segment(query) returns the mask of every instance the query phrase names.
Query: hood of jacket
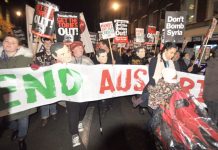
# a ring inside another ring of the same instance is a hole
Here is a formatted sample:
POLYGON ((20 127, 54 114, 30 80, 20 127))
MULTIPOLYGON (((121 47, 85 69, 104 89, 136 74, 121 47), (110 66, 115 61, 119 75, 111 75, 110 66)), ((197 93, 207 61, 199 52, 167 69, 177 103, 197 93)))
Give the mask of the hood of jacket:
MULTIPOLYGON (((14 55, 14 57, 19 56, 29 57, 29 58, 33 57, 33 55, 32 50, 29 49, 22 46, 18 49, 17 53, 14 55)), ((0 47, 0 56, 1 56, 3 51, 3 47, 0 47)))

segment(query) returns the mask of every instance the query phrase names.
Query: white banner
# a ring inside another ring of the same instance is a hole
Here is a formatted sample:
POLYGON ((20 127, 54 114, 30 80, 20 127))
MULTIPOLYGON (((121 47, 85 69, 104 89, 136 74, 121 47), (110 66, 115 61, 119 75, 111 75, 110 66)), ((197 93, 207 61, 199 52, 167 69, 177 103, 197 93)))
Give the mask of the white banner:
MULTIPOLYGON (((0 116, 11 114, 26 110, 32 108, 64 100, 69 101, 79 102, 92 101, 115 97, 137 94, 141 94, 145 85, 149 82, 148 71, 148 66, 140 65, 95 65, 91 66, 68 64, 56 64, 51 66, 42 67, 37 70, 33 70, 30 68, 4 69, 0 70, 0 88, 9 88, 11 92, 10 95, 10 100, 7 102, 0 100, 1 105, 0 108, 0 116)), ((204 76, 184 73, 179 73, 180 83, 184 90, 189 91, 197 97, 202 95, 203 84, 204 76)))

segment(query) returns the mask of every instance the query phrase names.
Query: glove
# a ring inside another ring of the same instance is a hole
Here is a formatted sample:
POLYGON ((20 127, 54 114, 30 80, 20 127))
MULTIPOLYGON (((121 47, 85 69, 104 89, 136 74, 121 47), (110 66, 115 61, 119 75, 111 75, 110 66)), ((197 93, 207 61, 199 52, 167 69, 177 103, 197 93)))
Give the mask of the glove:
POLYGON ((30 66, 32 70, 38 70, 40 66, 36 64, 31 64, 30 66))

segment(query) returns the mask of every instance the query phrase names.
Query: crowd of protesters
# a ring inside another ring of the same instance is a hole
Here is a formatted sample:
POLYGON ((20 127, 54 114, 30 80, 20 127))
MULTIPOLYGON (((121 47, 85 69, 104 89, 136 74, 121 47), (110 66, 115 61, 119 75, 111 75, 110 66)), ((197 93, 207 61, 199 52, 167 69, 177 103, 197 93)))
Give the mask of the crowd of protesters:
MULTIPOLYGON (((54 43, 54 40, 43 38, 44 51, 37 53, 34 57, 30 50, 22 46, 18 38, 12 35, 9 35, 4 38, 2 47, 0 47, 0 69, 5 69, 26 67, 31 66, 33 70, 39 67, 48 66, 57 63, 68 62, 66 63, 91 65, 98 64, 110 64, 117 65, 115 64, 132 65, 149 65, 149 82, 143 91, 142 95, 136 95, 132 97, 133 107, 139 106, 139 110, 140 114, 144 114, 148 111, 152 113, 151 109, 156 109, 158 103, 159 103, 158 99, 162 98, 154 95, 156 89, 153 87, 163 87, 163 82, 166 81, 170 83, 174 82, 175 72, 174 70, 183 72, 200 74, 204 67, 199 67, 196 57, 185 51, 183 52, 179 51, 177 45, 174 43, 166 43, 162 51, 154 47, 146 48, 146 46, 142 46, 135 48, 117 48, 116 44, 112 44, 112 51, 110 51, 110 47, 108 41, 101 40, 97 45, 96 52, 88 56, 90 57, 85 56, 83 43, 80 41, 75 42, 70 45, 66 45, 59 43, 54 43), (65 55, 69 56, 67 61, 65 55), (59 50, 65 54, 59 53, 59 50)), ((217 57, 218 49, 212 49, 210 57, 206 58, 206 63, 209 62, 206 74, 205 83, 204 97, 208 107, 209 113, 214 120, 218 122, 218 112, 216 108, 217 104, 218 92, 215 91, 218 84, 217 75, 217 68, 218 64, 217 57)), ((72 136, 72 145, 73 149, 86 149, 78 133, 83 130, 81 122, 84 117, 88 103, 66 102, 66 106, 69 124, 69 129, 72 136)), ((10 123, 9 127, 13 130, 11 138, 13 140, 18 139, 19 149, 23 150, 27 149, 25 141, 28 129, 30 115, 36 112, 35 108, 23 112, 17 113, 8 117, 10 123)), ((57 109, 56 108, 56 104, 52 104, 48 105, 42 106, 39 109, 41 113, 42 127, 47 126, 48 118, 50 117, 56 120, 57 109)), ((112 107, 113 103, 111 99, 102 101, 107 109, 107 112, 111 106, 112 107)), ((8 99, 8 93, 4 93, 3 98, 8 99)), ((169 93, 163 93, 163 96, 170 97, 169 93)), ((172 88, 178 88, 180 87, 174 86, 172 88)))

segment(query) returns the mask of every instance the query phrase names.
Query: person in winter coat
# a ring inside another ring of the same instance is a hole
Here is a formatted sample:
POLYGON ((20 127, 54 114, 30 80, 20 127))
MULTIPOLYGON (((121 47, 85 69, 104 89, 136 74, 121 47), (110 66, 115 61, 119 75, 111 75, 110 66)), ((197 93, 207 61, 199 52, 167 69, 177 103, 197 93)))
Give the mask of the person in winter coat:
MULTIPOLYGON (((0 49, 0 69, 5 69, 18 68, 29 67, 29 66, 32 62, 32 51, 21 46, 20 47, 21 44, 19 40, 16 36, 11 35, 7 35, 4 39, 3 41, 3 45, 0 49)), ((27 134, 29 121, 29 115, 30 115, 36 112, 36 108, 32 109, 17 113, 9 116, 10 123, 10 127, 13 131, 12 137, 12 141, 18 138, 19 144, 19 149, 21 150, 25 150, 26 148, 25 138, 27 134)))
POLYGON ((162 72, 163 69, 166 68, 170 68, 175 69, 174 63, 173 63, 172 59, 174 56, 177 50, 177 47, 175 43, 173 43, 169 42, 164 45, 163 49, 160 54, 159 53, 156 57, 152 58, 149 64, 149 69, 148 67, 149 73, 149 81, 146 87, 144 88, 141 99, 144 101, 139 105, 141 106, 139 112, 141 113, 139 114, 144 114, 146 110, 147 107, 148 111, 149 111, 150 108, 146 106, 148 106, 148 99, 149 93, 147 90, 147 86, 149 85, 153 85, 154 87, 156 83, 163 77, 162 72))
MULTIPOLYGON (((84 130, 83 125, 81 121, 82 121, 85 115, 86 109, 88 105, 88 102, 80 102, 82 103, 77 102, 73 102, 67 101, 66 104, 67 111, 68 115, 69 129, 70 133, 72 136, 72 149, 75 150, 85 150, 86 148, 79 135, 79 132, 81 132, 84 130)), ((68 63, 84 65, 93 65, 93 63, 90 58, 83 55, 84 51, 84 47, 82 42, 78 41, 74 41, 70 46, 70 50, 67 46, 62 43, 56 43, 51 46, 51 51, 52 55, 56 60, 57 63, 68 63)))
POLYGON ((133 56, 130 61, 130 64, 135 65, 144 65, 148 64, 148 59, 144 56, 146 56, 145 53, 146 55, 146 51, 143 47, 140 47, 136 48, 136 55, 133 56))
MULTIPOLYGON (((43 41, 44 50, 45 51, 36 53, 36 56, 35 63, 40 66, 47 66, 51 65, 55 63, 55 59, 52 56, 50 50, 50 48, 53 43, 52 39, 44 38, 43 41)), ((49 116, 50 117, 54 120, 56 120, 56 116, 57 112, 56 103, 52 103, 54 104, 44 105, 40 107, 41 115, 41 123, 42 127, 45 127, 47 124, 49 116)))
POLYGON ((218 47, 216 47, 213 49, 215 52, 213 56, 207 63, 206 73, 204 83, 203 97, 205 101, 206 105, 207 104, 209 116, 211 117, 214 122, 218 124, 218 90, 217 92, 218 86, 218 47))

